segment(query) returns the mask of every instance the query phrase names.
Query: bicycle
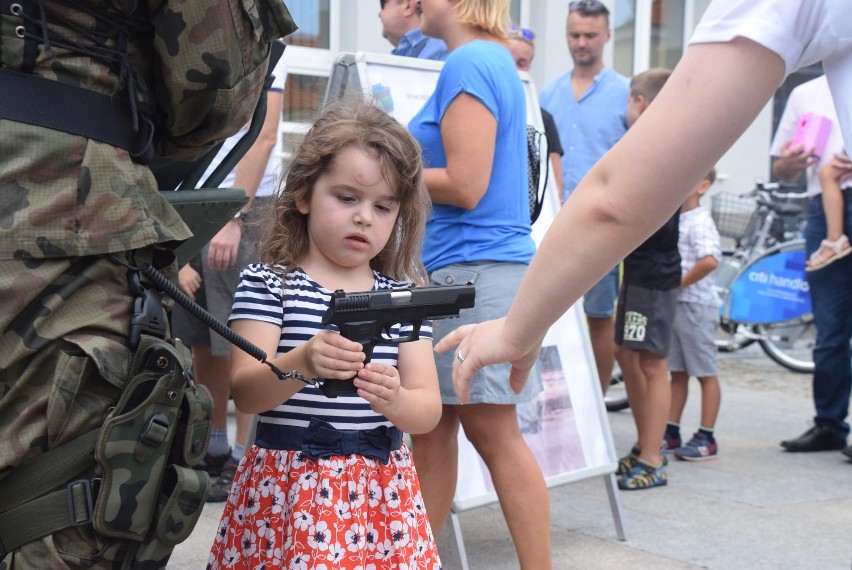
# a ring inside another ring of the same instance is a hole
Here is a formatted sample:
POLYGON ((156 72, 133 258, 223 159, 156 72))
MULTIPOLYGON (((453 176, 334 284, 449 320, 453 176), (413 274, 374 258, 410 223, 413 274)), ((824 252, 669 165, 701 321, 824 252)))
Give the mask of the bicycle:
POLYGON ((802 234, 805 219, 801 192, 781 192, 779 183, 758 183, 753 191, 739 196, 724 193, 711 196, 711 213, 721 236, 734 240, 734 249, 723 250, 723 258, 716 272, 717 290, 722 300, 719 331, 724 336, 716 339, 719 352, 733 352, 756 342, 773 361, 795 372, 813 373, 812 351, 815 341, 815 329, 811 312, 809 289, 804 269, 806 259, 802 234))

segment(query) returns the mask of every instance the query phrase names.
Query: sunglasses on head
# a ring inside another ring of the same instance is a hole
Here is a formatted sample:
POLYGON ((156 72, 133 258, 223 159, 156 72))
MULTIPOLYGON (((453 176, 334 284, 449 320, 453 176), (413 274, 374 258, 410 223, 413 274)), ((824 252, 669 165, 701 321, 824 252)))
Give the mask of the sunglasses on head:
POLYGON ((574 0, 569 3, 569 12, 579 11, 583 14, 609 14, 609 10, 603 3, 598 0, 574 0))
POLYGON ((534 41, 535 37, 535 33, 531 30, 525 28, 521 28, 513 25, 508 26, 508 36, 511 38, 520 38, 530 42, 534 41))

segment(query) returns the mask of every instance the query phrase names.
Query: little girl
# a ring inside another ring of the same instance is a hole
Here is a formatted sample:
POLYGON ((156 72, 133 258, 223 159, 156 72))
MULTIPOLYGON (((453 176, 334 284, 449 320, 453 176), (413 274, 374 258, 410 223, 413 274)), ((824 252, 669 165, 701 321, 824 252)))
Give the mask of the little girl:
MULTIPOLYGON (((296 379, 280 380, 266 366, 236 348, 231 355, 230 386, 236 407, 242 412, 259 414, 256 439, 239 465, 209 559, 208 568, 440 569, 440 561, 424 507, 410 451, 402 440, 402 432, 422 433, 434 428, 442 412, 431 342, 431 323, 423 322, 420 341, 376 346, 370 363, 365 366, 363 348, 320 323, 334 290, 357 291, 392 289, 426 282, 419 255, 430 201, 423 183, 420 147, 399 123, 368 103, 334 105, 317 120, 294 157, 283 190, 275 201, 267 241, 261 242, 260 263, 243 269, 230 321, 233 330, 275 357, 271 360, 279 369, 312 378, 353 380, 358 393, 327 399, 319 390, 296 379)), ((391 334, 407 335, 411 326, 402 324, 391 334)))
POLYGON ((820 184, 822 188, 822 199, 827 231, 826 238, 822 240, 818 249, 812 253, 806 263, 806 271, 814 271, 820 269, 845 256, 852 253, 852 248, 848 238, 844 233, 844 198, 841 183, 852 174, 852 164, 845 151, 841 154, 837 155, 820 168, 819 173, 820 184))

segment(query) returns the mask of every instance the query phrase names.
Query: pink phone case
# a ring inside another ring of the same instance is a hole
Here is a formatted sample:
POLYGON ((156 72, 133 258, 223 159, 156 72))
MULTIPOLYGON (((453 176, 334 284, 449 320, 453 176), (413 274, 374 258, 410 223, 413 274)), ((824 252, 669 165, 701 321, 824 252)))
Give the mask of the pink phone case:
POLYGON ((801 117, 798 123, 796 131, 791 141, 790 148, 800 147, 804 150, 808 150, 813 149, 813 154, 818 157, 822 158, 832 127, 832 123, 828 118, 814 113, 805 113, 801 117))

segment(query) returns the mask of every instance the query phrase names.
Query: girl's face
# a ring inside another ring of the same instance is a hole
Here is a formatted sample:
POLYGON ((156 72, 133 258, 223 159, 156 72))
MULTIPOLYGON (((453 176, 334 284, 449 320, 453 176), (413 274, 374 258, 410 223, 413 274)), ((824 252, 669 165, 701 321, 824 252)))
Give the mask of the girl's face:
POLYGON ((328 168, 315 182, 310 200, 298 203, 299 212, 308 216, 309 249, 306 261, 315 264, 330 265, 349 269, 362 267, 369 268, 369 261, 382 251, 394 230, 399 209, 394 190, 383 177, 379 161, 369 152, 359 147, 349 146, 340 151, 331 161, 328 168))

